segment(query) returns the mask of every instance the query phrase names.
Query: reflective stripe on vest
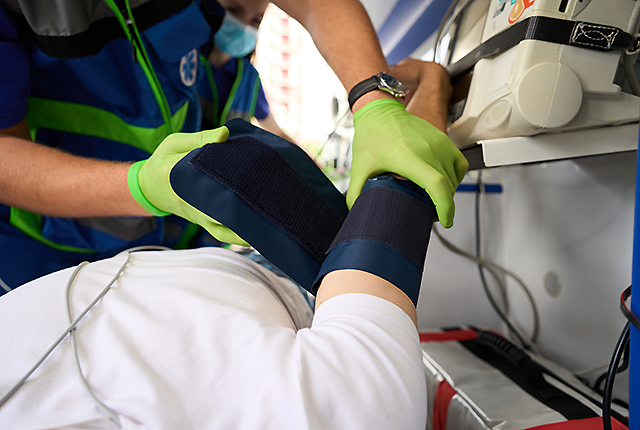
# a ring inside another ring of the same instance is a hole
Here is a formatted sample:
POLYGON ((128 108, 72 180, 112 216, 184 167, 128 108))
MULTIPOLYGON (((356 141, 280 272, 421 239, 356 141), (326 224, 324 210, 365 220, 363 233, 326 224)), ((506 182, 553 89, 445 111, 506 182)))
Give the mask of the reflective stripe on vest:
MULTIPOLYGON (((118 142, 152 153, 166 136, 167 125, 163 124, 156 128, 146 128, 128 124, 114 113, 87 105, 37 98, 30 98, 27 120, 33 142, 39 128, 44 128, 77 134, 96 137, 118 142)), ((94 250, 58 244, 53 242, 42 235, 42 215, 33 213, 16 207, 11 207, 10 223, 19 230, 34 239, 55 249, 71 252, 82 253, 95 253, 94 250)), ((179 130, 184 126, 189 104, 187 101, 170 119, 173 129, 179 130)), ((119 231, 118 225, 113 223, 105 224, 102 217, 93 219, 95 225, 104 225, 97 229, 117 237, 121 236, 117 231, 109 232, 114 228, 119 231)), ((141 227, 148 227, 149 221, 143 217, 139 222, 141 227)), ((146 234, 149 228, 143 228, 140 234, 146 234)), ((83 219, 85 226, 90 219, 83 219)))
MULTIPOLYGON (((96 30, 92 20, 104 23, 109 9, 117 21, 111 23, 115 34, 105 38, 100 38, 99 43, 91 48, 91 52, 69 50, 73 44, 62 48, 56 53, 61 57, 75 57, 95 54, 112 38, 122 37, 122 31, 132 46, 135 60, 142 69, 155 97, 165 122, 156 129, 130 125, 113 112, 86 105, 39 98, 30 98, 27 118, 32 140, 36 141, 37 129, 42 128, 95 137, 118 142, 152 153, 167 135, 183 128, 189 106, 188 101, 173 115, 142 41, 130 3, 135 7, 143 23, 143 29, 167 18, 187 6, 191 1, 163 0, 173 2, 175 7, 164 9, 167 14, 152 14, 152 6, 157 5, 163 1, 133 0, 124 0, 119 7, 114 0, 90 0, 96 2, 92 16, 77 14, 78 7, 61 7, 55 10, 60 14, 51 14, 44 17, 32 28, 35 38, 44 45, 51 48, 44 37, 35 33, 44 29, 47 35, 60 23, 72 24, 73 32, 80 31, 82 39, 92 40, 88 32, 84 32, 85 27, 96 30), (146 19, 152 15, 152 20, 146 19)), ((31 238, 56 249, 72 252, 95 253, 94 250, 58 244, 42 236, 43 216, 19 208, 11 207, 10 223, 31 238)), ((100 218, 83 218, 81 224, 125 240, 117 222, 112 222, 101 216, 100 218)), ((142 217, 139 221, 141 234, 148 232, 149 220, 142 217)), ((127 235, 135 235, 133 225, 139 220, 127 220, 127 235)), ((68 37, 54 39, 76 39, 74 34, 64 33, 68 37)), ((105 28, 99 28, 99 33, 104 33, 105 28)), ((68 32, 72 29, 65 28, 64 32, 68 32)))
MULTIPOLYGON (((249 122, 254 117, 255 113, 260 86, 260 80, 258 74, 249 73, 245 73, 245 69, 244 58, 236 59, 237 63, 237 68, 236 77, 232 86, 229 96, 219 117, 218 116, 219 94, 213 73, 209 61, 203 56, 201 56, 201 61, 204 65, 212 95, 211 109, 207 110, 203 105, 203 114, 211 112, 211 121, 214 128, 222 126, 228 121, 235 118, 241 118, 249 122), (238 97, 246 97, 246 94, 237 92, 241 86, 248 86, 252 88, 250 103, 248 107, 234 105, 235 102, 243 103, 238 97), (242 82, 250 79, 254 82, 242 82)), ((206 99, 201 98, 201 103, 209 103, 206 99)))
POLYGON ((255 117, 255 113, 257 105, 257 100, 261 83, 259 76, 257 76, 254 83, 251 95, 251 101, 249 107, 249 111, 238 109, 230 109, 227 114, 225 123, 232 119, 239 118, 249 122, 255 117))
POLYGON ((261 81, 259 75, 258 75, 255 82, 253 90, 252 97, 250 115, 250 119, 254 117, 255 117, 255 113, 256 109, 258 96, 260 87, 261 87, 261 81))
POLYGON ((42 232, 42 215, 29 212, 15 207, 11 207, 10 219, 10 223, 19 230, 28 236, 44 244, 56 249, 69 252, 82 253, 96 253, 90 249, 80 248, 58 244, 51 241, 43 237, 42 232))
POLYGON ((228 99, 222 112, 220 118, 219 126, 223 125, 228 119, 229 113, 231 109, 232 104, 235 99, 237 95, 238 89, 244 77, 244 63, 243 59, 237 59, 237 76, 231 89, 228 99))
MULTIPOLYGON (((86 105, 39 98, 29 98, 29 108, 27 120, 33 142, 38 129, 43 128, 101 138, 126 144, 145 151, 151 154, 167 135, 167 126, 163 124, 156 128, 149 128, 130 125, 115 114, 109 111, 86 105)), ((186 117, 189 105, 187 101, 170 119, 172 130, 182 130, 186 117)))

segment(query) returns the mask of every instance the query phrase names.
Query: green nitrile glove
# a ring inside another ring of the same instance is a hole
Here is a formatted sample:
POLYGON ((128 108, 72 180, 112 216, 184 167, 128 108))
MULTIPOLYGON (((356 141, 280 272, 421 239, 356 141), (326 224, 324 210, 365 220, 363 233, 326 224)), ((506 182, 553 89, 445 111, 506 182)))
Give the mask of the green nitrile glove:
POLYGON ((354 120, 355 133, 353 143, 353 156, 350 185, 347 195, 347 203, 350 208, 362 190, 367 179, 386 173, 395 173, 412 181, 424 189, 434 202, 440 223, 446 228, 452 227, 455 208, 453 198, 456 188, 462 180, 468 168, 468 162, 446 135, 428 122, 407 112, 403 104, 393 99, 379 99, 370 102, 355 113, 354 120))
POLYGON ((153 216, 177 215, 204 228, 217 239, 224 242, 248 246, 248 244, 233 232, 219 223, 190 205, 176 195, 170 184, 169 176, 172 169, 181 159, 194 149, 209 143, 217 143, 227 141, 229 130, 224 126, 219 128, 196 133, 174 133, 165 138, 149 159, 140 161, 131 166, 128 175, 128 182, 131 193, 138 204, 153 216))

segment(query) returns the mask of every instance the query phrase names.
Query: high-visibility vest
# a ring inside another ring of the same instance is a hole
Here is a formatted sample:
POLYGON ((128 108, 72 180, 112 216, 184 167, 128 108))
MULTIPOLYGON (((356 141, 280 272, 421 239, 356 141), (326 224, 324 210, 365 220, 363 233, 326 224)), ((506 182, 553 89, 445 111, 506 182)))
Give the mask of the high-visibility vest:
POLYGON ((239 118, 250 121, 255 115, 259 92, 261 84, 258 72, 247 57, 229 60, 237 63, 237 72, 227 100, 222 105, 222 109, 219 108, 220 104, 219 85, 216 81, 211 66, 203 55, 200 62, 202 73, 206 74, 206 79, 201 79, 198 84, 203 120, 203 127, 216 128, 223 125, 231 119, 239 118))
MULTIPOLYGON (((147 158, 167 135, 173 132, 194 132, 200 130, 201 114, 197 93, 200 47, 211 41, 211 28, 198 5, 190 0, 81 0, 73 7, 64 7, 73 2, 57 3, 55 9, 48 0, 33 0, 33 7, 6 11, 14 18, 22 32, 29 36, 24 39, 30 53, 32 86, 27 119, 32 138, 36 142, 82 156, 109 160, 134 161, 147 158), (45 9, 48 13, 34 13, 45 9)), ((92 218, 68 219, 46 216, 11 207, 10 224, 32 238, 59 250, 100 254, 132 244, 162 243, 170 232, 162 218, 92 218)))

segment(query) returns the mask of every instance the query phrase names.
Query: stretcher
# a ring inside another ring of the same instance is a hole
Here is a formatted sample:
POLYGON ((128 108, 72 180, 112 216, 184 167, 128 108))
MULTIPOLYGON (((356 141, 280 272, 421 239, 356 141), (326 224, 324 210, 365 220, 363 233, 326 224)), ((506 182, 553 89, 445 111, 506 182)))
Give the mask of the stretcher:
MULTIPOLYGON (((489 429, 512 430, 530 429, 543 430, 578 430, 602 429, 602 396, 587 386, 568 370, 549 360, 519 348, 497 333, 472 327, 456 327, 447 329, 420 332, 420 338, 427 381, 428 405, 427 430, 481 430, 489 429)), ((615 404, 612 413, 613 430, 628 430, 628 411, 625 407, 615 404)))

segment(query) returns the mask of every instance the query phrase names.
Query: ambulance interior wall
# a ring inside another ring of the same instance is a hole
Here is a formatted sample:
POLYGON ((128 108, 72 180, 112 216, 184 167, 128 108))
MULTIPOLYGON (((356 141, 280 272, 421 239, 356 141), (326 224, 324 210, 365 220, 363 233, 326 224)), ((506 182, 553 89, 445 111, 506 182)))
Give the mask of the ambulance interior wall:
MULTIPOLYGON (((631 283, 632 249, 636 153, 629 152, 545 163, 487 169, 482 172, 485 184, 502 184, 502 192, 484 194, 481 215, 484 257, 502 265, 522 278, 530 290, 538 306, 540 317, 538 345, 544 355, 575 372, 608 363, 625 320, 619 309, 619 295, 631 283)), ((466 324, 505 331, 484 294, 476 264, 447 250, 436 236, 432 235, 426 261, 418 312, 420 330, 466 324)), ((475 255, 475 192, 458 192, 455 197, 456 209, 455 226, 449 230, 440 229, 446 239, 475 255)), ((514 281, 507 277, 508 295, 512 316, 527 333, 531 333, 532 314, 525 296, 514 281)), ((628 371, 616 378, 616 397, 627 400, 628 371)), ((584 375, 593 382, 606 368, 584 375)), ((476 172, 466 176, 464 183, 474 184, 476 172)), ((491 277, 486 275, 491 287, 498 294, 491 277)))

